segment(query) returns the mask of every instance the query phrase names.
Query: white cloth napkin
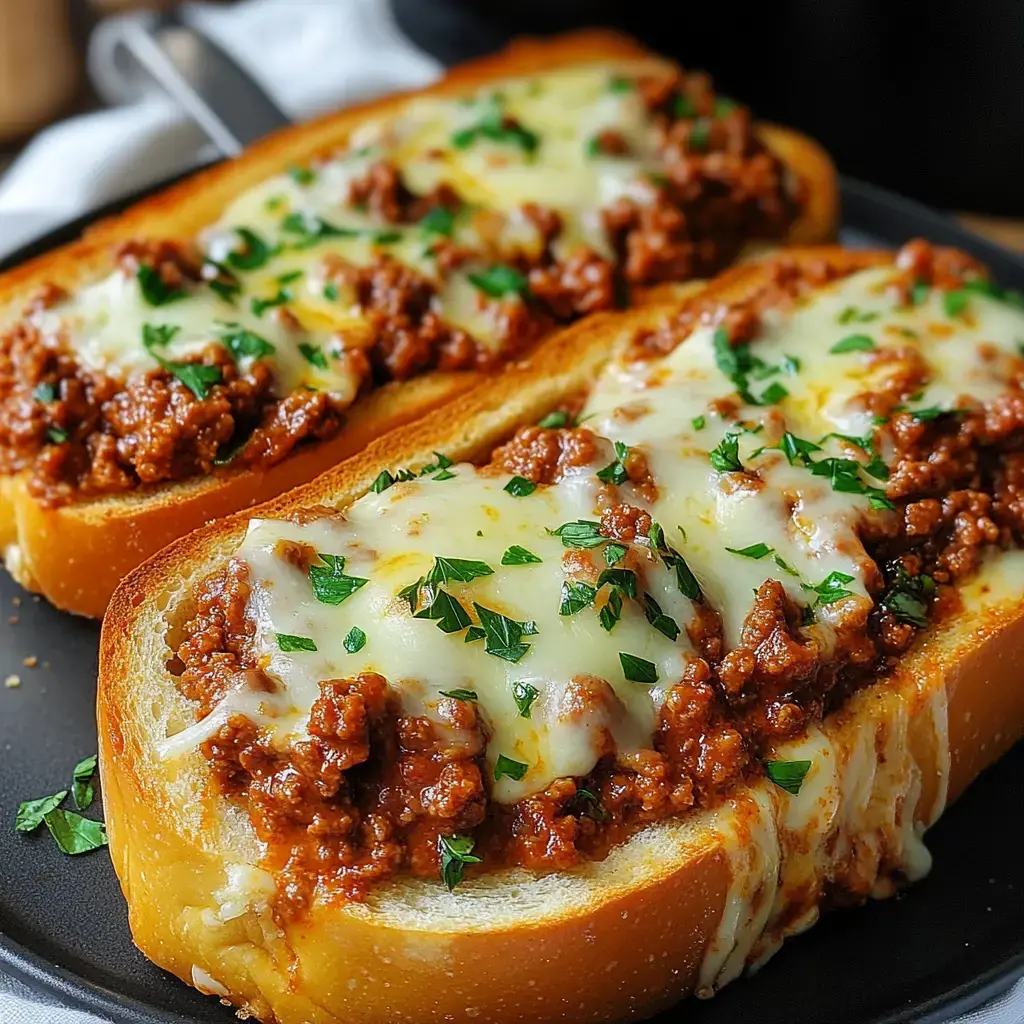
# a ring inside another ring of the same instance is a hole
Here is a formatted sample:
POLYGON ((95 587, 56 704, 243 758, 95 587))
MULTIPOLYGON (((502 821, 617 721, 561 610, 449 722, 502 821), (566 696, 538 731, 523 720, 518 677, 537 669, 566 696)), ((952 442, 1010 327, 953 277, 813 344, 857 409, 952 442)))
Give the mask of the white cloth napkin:
MULTIPOLYGON (((49 229, 126 194, 193 167, 215 155, 203 136, 155 86, 138 95, 138 82, 119 73, 110 57, 126 19, 116 17, 100 25, 90 43, 88 67, 94 87, 111 108, 64 121, 40 132, 0 181, 0 257, 49 229)), ((198 3, 183 6, 184 20, 213 39, 256 78, 292 119, 302 120, 333 108, 399 89, 424 85, 440 74, 440 65, 405 39, 394 24, 386 0, 247 0, 227 8, 198 3)), ((0 973, 0 1024, 102 1024, 99 1017, 36 1003, 24 988, 0 973)), ((1024 1024, 1024 980, 1001 997, 952 1024, 1024 1024)))
MULTIPOLYGON (((51 228, 122 196, 184 171, 216 155, 204 136, 154 84, 139 95, 139 80, 121 73, 110 58, 127 19, 129 15, 101 22, 89 44, 88 70, 97 94, 112 107, 61 122, 39 133, 0 180, 0 257, 51 228)), ((198 3, 185 4, 180 11, 185 22, 208 35, 262 84, 292 120, 302 121, 325 111, 399 89, 425 85, 440 74, 440 64, 414 47, 398 30, 384 0, 247 0, 227 7, 198 3)))

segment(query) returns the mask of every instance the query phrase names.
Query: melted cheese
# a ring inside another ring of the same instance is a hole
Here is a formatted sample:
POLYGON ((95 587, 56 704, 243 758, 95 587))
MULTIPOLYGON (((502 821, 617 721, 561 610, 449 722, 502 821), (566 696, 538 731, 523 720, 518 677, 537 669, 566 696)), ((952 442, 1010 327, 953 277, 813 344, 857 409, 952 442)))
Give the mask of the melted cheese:
MULTIPOLYGON (((708 603, 721 614, 727 650, 737 646, 754 591, 768 578, 778 579, 798 605, 816 604, 804 638, 829 653, 839 618, 870 607, 865 574, 875 570, 856 533, 870 506, 865 495, 832 490, 830 481, 764 447, 777 442, 784 430, 822 443, 822 453, 851 454, 823 435, 857 422, 859 401, 879 353, 832 354, 829 349, 851 330, 838 317, 848 307, 878 314, 868 322, 878 348, 917 346, 916 358, 927 360, 929 380, 922 402, 942 393, 961 395, 947 368, 972 364, 954 348, 982 345, 1009 353, 1024 319, 986 298, 972 299, 964 326, 933 363, 926 333, 940 312, 927 303, 906 311, 883 297, 892 271, 868 270, 830 286, 786 314, 774 314, 754 351, 768 366, 787 357, 798 372, 770 378, 785 381, 789 396, 775 406, 744 406, 727 422, 711 405, 734 389, 716 363, 713 330, 700 327, 668 356, 638 365, 615 360, 599 380, 584 410, 588 426, 604 440, 593 464, 575 468, 558 483, 517 498, 504 489, 510 478, 459 465, 448 480, 422 476, 362 497, 339 518, 296 523, 254 519, 239 553, 255 582, 250 603, 261 666, 280 686, 275 693, 232 690, 208 718, 163 742, 162 755, 177 756, 209 736, 232 714, 249 714, 282 748, 304 736, 321 681, 377 671, 396 688, 406 713, 427 716, 446 729, 442 691, 472 690, 486 725, 488 767, 503 755, 526 766, 521 780, 503 776, 492 786, 495 801, 514 802, 564 776, 585 776, 609 749, 625 754, 650 745, 661 704, 694 653, 686 632, 698 612, 670 570, 644 540, 632 546, 628 565, 637 570, 638 600, 624 598, 621 619, 608 631, 597 616, 612 592, 604 585, 592 606, 560 615, 563 586, 582 579, 591 584, 605 566, 601 544, 587 552, 569 552, 553 531, 565 523, 600 518, 596 472, 614 459, 610 439, 644 455, 658 492, 649 498, 627 483, 620 498, 648 511, 693 572, 708 603), (465 628, 443 633, 433 619, 413 616, 400 591, 430 572, 436 557, 482 561, 489 574, 444 586, 477 625, 476 604, 531 627, 519 639, 528 646, 516 661, 488 653, 485 641, 467 642, 465 628), (343 559, 345 574, 367 581, 340 605, 316 601, 307 572, 285 556, 288 543, 343 559), (757 479, 716 470, 708 454, 739 427, 738 450, 743 464, 757 469, 757 479), (653 628, 643 611, 646 592, 681 630, 676 640, 653 628), (658 676, 654 685, 627 680, 620 653, 649 662, 658 676), (838 573, 847 597, 822 603, 813 588, 838 573), (515 700, 516 686, 536 689, 537 700, 525 718, 515 700), (541 561, 503 566, 503 556, 515 544, 541 561), (281 650, 280 634, 305 638, 316 651, 281 650), (353 627, 366 633, 366 645, 350 654, 345 641, 353 627), (755 558, 736 553, 755 544, 771 549, 755 558), (590 559, 591 571, 581 573, 579 558, 590 559)), ((806 791, 831 802, 816 825, 836 825, 841 836, 857 836, 864 822, 881 831, 888 809, 870 804, 874 790, 899 785, 912 797, 913 780, 895 756, 886 769, 876 768, 874 740, 864 734, 862 748, 832 753, 821 739, 806 791), (876 777, 885 770, 898 773, 887 782, 876 777)), ((989 383, 962 370, 967 385, 988 397, 989 383)), ((914 849, 915 835, 885 836, 906 852, 914 849)), ((857 856, 876 864, 880 853, 858 846, 857 856)), ((733 950, 726 950, 720 970, 729 971, 733 950)), ((803 858, 809 871, 821 850, 803 858)))
MULTIPOLYGON (((197 239, 204 256, 233 270, 243 287, 236 301, 227 301, 203 285, 188 288, 188 297, 157 307, 146 304, 134 275, 118 271, 34 318, 47 335, 61 335, 85 367, 124 375, 155 368, 157 362, 142 344, 143 325, 169 325, 179 330, 161 356, 177 361, 222 338, 225 322, 256 332, 273 346, 276 391, 283 395, 302 387, 328 391, 343 404, 352 401, 361 381, 344 349, 364 345, 373 328, 345 294, 327 300, 323 267, 325 257, 364 267, 384 252, 432 280, 438 290, 435 312, 483 345, 497 350, 503 337, 495 301, 471 283, 469 275, 520 252, 537 255, 543 243, 537 227, 521 214, 522 205, 533 202, 559 211, 564 225, 555 253, 563 256, 582 244, 613 258, 599 210, 623 195, 646 201, 645 173, 659 169, 653 123, 635 90, 612 90, 613 79, 640 67, 632 63, 601 62, 524 78, 503 80, 462 98, 422 97, 409 101, 397 116, 364 124, 351 140, 348 151, 320 161, 305 173, 277 175, 241 193, 197 239), (480 259, 441 280, 427 246, 436 238, 417 225, 394 225, 349 203, 350 186, 380 159, 396 165, 411 190, 422 195, 444 182, 452 186, 469 207, 455 222, 453 238, 482 252, 480 259), (536 151, 480 134, 461 148, 452 143, 458 132, 477 126, 495 103, 537 138, 536 151), (240 230, 253 232, 274 251, 263 267, 247 271, 231 266, 231 255, 244 245, 240 230), (589 154, 587 144, 596 133, 609 128, 620 132, 632 146, 629 159, 589 154), (281 327, 271 312, 255 315, 251 301, 276 297, 283 286, 291 293, 284 304, 299 326, 281 327), (298 222, 329 225, 334 231, 307 240, 288 227, 298 222), (309 361, 310 345, 325 355, 309 361), (294 272, 300 277, 283 285, 280 278, 294 272)), ((501 301, 520 302, 514 293, 501 301)))

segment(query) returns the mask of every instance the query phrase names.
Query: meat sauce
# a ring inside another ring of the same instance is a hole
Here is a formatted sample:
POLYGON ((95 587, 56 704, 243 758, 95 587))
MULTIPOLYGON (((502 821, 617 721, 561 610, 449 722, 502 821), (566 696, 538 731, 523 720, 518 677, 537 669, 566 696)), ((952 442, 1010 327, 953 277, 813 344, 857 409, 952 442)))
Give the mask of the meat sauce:
MULTIPOLYGON (((770 577, 757 589, 736 645, 726 651, 719 614, 702 600, 687 630, 696 652, 662 704, 651 747, 624 756, 609 747, 586 778, 558 778, 543 790, 509 806, 492 802, 481 773, 486 727, 471 701, 444 698, 438 721, 404 716, 386 680, 372 674, 324 682, 311 714, 310 737, 286 755, 267 748, 249 719, 233 718, 203 747, 227 793, 246 797, 256 831, 268 842, 284 883, 279 913, 301 913, 318 885, 360 900, 373 883, 401 872, 437 877, 440 837, 471 833, 483 870, 512 865, 551 871, 598 857, 648 823, 713 804, 737 782, 760 775, 763 754, 836 708, 851 692, 882 677, 923 628, 957 609, 955 585, 974 572, 985 549, 1024 543, 1024 378, 1018 377, 996 402, 922 422, 898 411, 901 383, 872 399, 890 414, 877 428, 893 453, 886 493, 897 511, 866 520, 859 532, 874 567, 867 580, 873 601, 850 597, 835 621, 835 648, 826 656, 802 636, 803 612, 770 577), (909 616, 893 595, 913 597, 921 614, 909 616)), ((259 672, 249 647, 253 628, 245 613, 249 584, 245 565, 236 561, 203 583, 176 657, 179 685, 205 716, 237 672, 259 672)), ((488 470, 550 486, 576 467, 592 464, 602 441, 584 427, 530 426, 494 452, 488 470)), ((791 301, 835 273, 824 265, 803 271, 782 260, 761 293, 713 314, 739 340, 755 338, 763 310, 791 301)), ((910 288, 919 280, 949 290, 980 269, 969 260, 913 243, 899 254, 894 289, 910 288)), ((652 518, 609 485, 601 493, 600 533, 626 544, 649 534, 652 518)), ((635 351, 662 354, 681 341, 703 311, 698 307, 659 333, 636 336, 635 351)), ((582 716, 606 703, 607 682, 580 675, 572 681, 568 703, 582 716)), ((581 579, 597 573, 588 551, 570 551, 581 579)), ((633 484, 650 481, 643 459, 626 467, 633 484)))
MULTIPOLYGON (((565 230, 559 211, 527 202, 521 213, 541 233, 539 252, 468 247, 441 236, 427 245, 441 279, 469 260, 501 260, 522 279, 521 297, 479 297, 498 320, 498 347, 487 347, 437 312, 437 283, 383 252, 365 267, 327 258, 326 277, 330 285, 350 288, 369 326, 369 344, 345 351, 362 389, 434 370, 490 369, 523 351, 557 325, 615 305, 628 288, 712 273, 734 259, 747 240, 783 238, 803 204, 802 185, 757 139, 748 110, 716 97, 706 76, 679 72, 631 81, 652 123, 664 172, 641 183, 644 199, 619 197, 601 212, 614 260, 581 245, 557 259, 550 246, 565 230)), ((47 507, 216 472, 223 466, 263 469, 283 460, 296 446, 329 438, 342 428, 347 403, 324 391, 280 394, 270 362, 258 359, 243 372, 218 343, 183 361, 202 366, 213 385, 199 391, 166 367, 130 375, 83 367, 63 332, 42 334, 29 314, 60 302, 61 290, 49 286, 32 302, 23 319, 0 335, 0 474, 27 471, 30 492, 47 507)), ((385 224, 412 225, 439 211, 455 216, 465 207, 461 196, 446 182, 419 196, 406 185, 399 167, 382 158, 350 184, 345 203, 385 224)), ((188 244, 137 241, 122 246, 115 256, 125 276, 148 272, 165 292, 231 285, 231 272, 207 262, 188 244)), ((628 156, 630 144, 621 133, 607 129, 593 140, 595 155, 628 156)), ((293 316, 286 306, 272 311, 277 319, 293 316)))

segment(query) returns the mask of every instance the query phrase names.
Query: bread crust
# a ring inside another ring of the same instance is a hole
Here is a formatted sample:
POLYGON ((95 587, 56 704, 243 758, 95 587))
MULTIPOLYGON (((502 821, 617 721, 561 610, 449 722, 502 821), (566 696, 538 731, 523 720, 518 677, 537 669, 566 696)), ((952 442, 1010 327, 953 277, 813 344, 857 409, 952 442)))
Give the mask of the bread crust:
MULTIPOLYGON (((777 794, 743 786, 722 809, 652 826, 614 850, 606 860, 553 876, 514 871, 468 880, 452 895, 436 883, 404 879, 379 886, 364 905, 318 900, 303 919, 280 930, 254 896, 244 912, 223 921, 228 863, 254 866, 258 855, 243 812, 235 813, 212 791, 204 761, 198 753, 171 764, 154 760, 153 745, 169 722, 187 723, 189 708, 163 666, 182 597, 240 540, 248 514, 228 518, 176 543, 130 575, 116 592, 103 624, 98 699, 101 768, 112 858, 126 896, 134 940, 158 965, 258 1016, 285 1024, 375 1024, 382 1021, 600 1021, 644 1018, 698 989, 706 993, 816 919, 825 877, 857 896, 892 892, 888 875, 900 869, 912 874, 920 833, 965 786, 1024 732, 1024 692, 1015 684, 1024 668, 1024 608, 1014 574, 1024 570, 1024 558, 1014 551, 1008 589, 986 570, 962 591, 962 612, 926 632, 889 679, 859 692, 807 741, 824 745, 844 783, 828 830, 765 832, 762 810, 777 794), (822 834, 823 863, 808 875, 806 834, 822 834), (738 905, 750 919, 745 933, 728 923, 738 905), (777 850, 778 892, 763 892, 777 850), (764 854, 769 866, 752 866, 764 854)), ((618 315, 602 314, 547 342, 525 363, 463 396, 456 413, 440 411, 387 436, 310 484, 258 509, 262 517, 323 503, 345 505, 363 492, 381 469, 427 461, 436 448, 457 460, 482 458, 520 423, 530 422, 592 382, 618 340, 664 313, 663 306, 618 315)), ((728 271, 699 294, 729 301, 743 298, 764 278, 754 263, 728 271)), ((890 261, 889 255, 827 248, 793 252, 796 261, 825 258, 849 271, 890 261)))
MULTIPOLYGON (((137 565, 171 541, 212 520, 283 493, 364 448, 368 441, 455 399, 482 381, 480 373, 434 373, 382 389, 356 402, 339 437, 302 448, 269 470, 243 470, 47 509, 27 493, 23 477, 0 477, 0 551, 9 570, 24 587, 40 593, 59 608, 90 617, 101 616, 118 581, 137 565)), ((338 146, 366 118, 387 115, 416 95, 453 95, 498 78, 602 59, 660 60, 630 38, 610 31, 586 31, 545 39, 518 39, 501 52, 452 69, 442 80, 425 89, 393 95, 277 132, 249 148, 241 158, 217 165, 90 227, 82 239, 48 253, 0 276, 0 308, 10 316, 32 290, 47 281, 69 289, 112 269, 111 246, 126 239, 190 237, 215 219, 233 196, 295 162, 303 163, 338 146)), ((764 140, 807 185, 806 205, 787 240, 798 245, 832 239, 838 222, 836 173, 826 153, 811 139, 775 124, 760 128, 764 140)))

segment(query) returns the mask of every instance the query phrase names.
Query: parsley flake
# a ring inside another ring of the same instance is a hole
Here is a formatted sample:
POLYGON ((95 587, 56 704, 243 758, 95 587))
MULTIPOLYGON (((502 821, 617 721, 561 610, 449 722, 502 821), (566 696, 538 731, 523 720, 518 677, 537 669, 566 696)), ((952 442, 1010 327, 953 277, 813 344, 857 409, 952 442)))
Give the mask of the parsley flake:
POLYGON ((757 560, 774 553, 774 549, 762 542, 759 542, 740 549, 730 547, 726 547, 726 551, 744 557, 757 560))
POLYGON ((365 632, 357 626, 353 626, 343 640, 343 645, 346 651, 350 654, 355 654, 365 646, 367 639, 365 632))
POLYGON ((493 776, 496 782, 505 776, 517 781, 521 780, 526 774, 528 770, 528 764, 516 760, 500 753, 494 765, 493 776))
POLYGON ((811 760, 798 760, 794 761, 766 761, 764 765, 767 777, 776 785, 793 795, 798 794, 805 778, 812 764, 811 760))
POLYGON ((669 616, 664 613, 658 603, 652 595, 645 592, 644 597, 644 606, 645 616, 650 625, 674 642, 678 638, 680 631, 678 624, 669 616))
POLYGON ((286 653, 297 652, 315 652, 319 649, 313 639, 306 637, 282 633, 276 633, 276 639, 279 650, 286 653))
POLYGON ((461 701, 475 701, 479 698, 477 692, 472 690, 460 688, 449 690, 443 690, 439 691, 442 696, 461 701))
POLYGON ((473 837, 456 835, 449 836, 438 835, 438 849, 440 857, 440 876, 443 883, 451 893, 462 880, 466 864, 480 863, 482 859, 471 854, 475 844, 473 837))
POLYGON ((481 291, 493 298, 501 298, 507 295, 519 295, 524 297, 529 294, 528 280, 525 276, 513 267, 503 264, 496 264, 480 272, 472 272, 467 275, 470 282, 481 291))
POLYGON ((493 569, 485 562, 478 560, 442 557, 436 556, 432 567, 424 581, 429 584, 445 584, 453 581, 467 583, 477 578, 493 575, 493 569))
POLYGON ((562 582, 559 616, 570 616, 576 614, 593 603, 596 595, 596 589, 583 582, 566 580, 562 582))
POLYGON ((539 695, 539 690, 531 684, 520 682, 514 682, 512 689, 512 694, 518 710, 519 717, 530 718, 532 707, 539 695))
POLYGON ((536 489, 537 484, 521 476, 513 476, 508 482, 503 489, 506 492, 515 497, 525 497, 533 494, 536 489))
POLYGON ((527 549, 519 545, 511 545, 504 553, 501 560, 501 564, 506 566, 539 563, 541 563, 542 559, 527 549))
POLYGON ((628 653, 620 652, 618 656, 623 673, 626 680, 649 685, 657 682, 659 677, 655 664, 649 661, 628 653))
POLYGON ((156 308, 187 297, 183 289, 168 285, 158 271, 146 264, 140 264, 136 273, 142 296, 146 303, 156 308))
POLYGON ((711 450, 709 456, 712 467, 719 472, 742 472, 744 468, 738 454, 738 435, 731 433, 727 433, 718 446, 711 450))
POLYGON ((309 577, 315 598, 322 603, 335 606, 341 604, 367 583, 368 579, 346 575, 344 571, 346 559, 342 556, 318 552, 317 554, 322 564, 311 565, 309 569, 309 577))
POLYGON ((845 337, 833 345, 828 351, 832 354, 841 354, 860 351, 873 351, 877 347, 873 339, 869 336, 865 334, 852 334, 845 337))
POLYGON ((485 632, 485 652, 513 663, 519 662, 530 649, 530 645, 522 642, 522 636, 536 634, 538 629, 533 621, 521 622, 509 618, 500 613, 474 603, 474 607, 480 619, 480 626, 485 632))

